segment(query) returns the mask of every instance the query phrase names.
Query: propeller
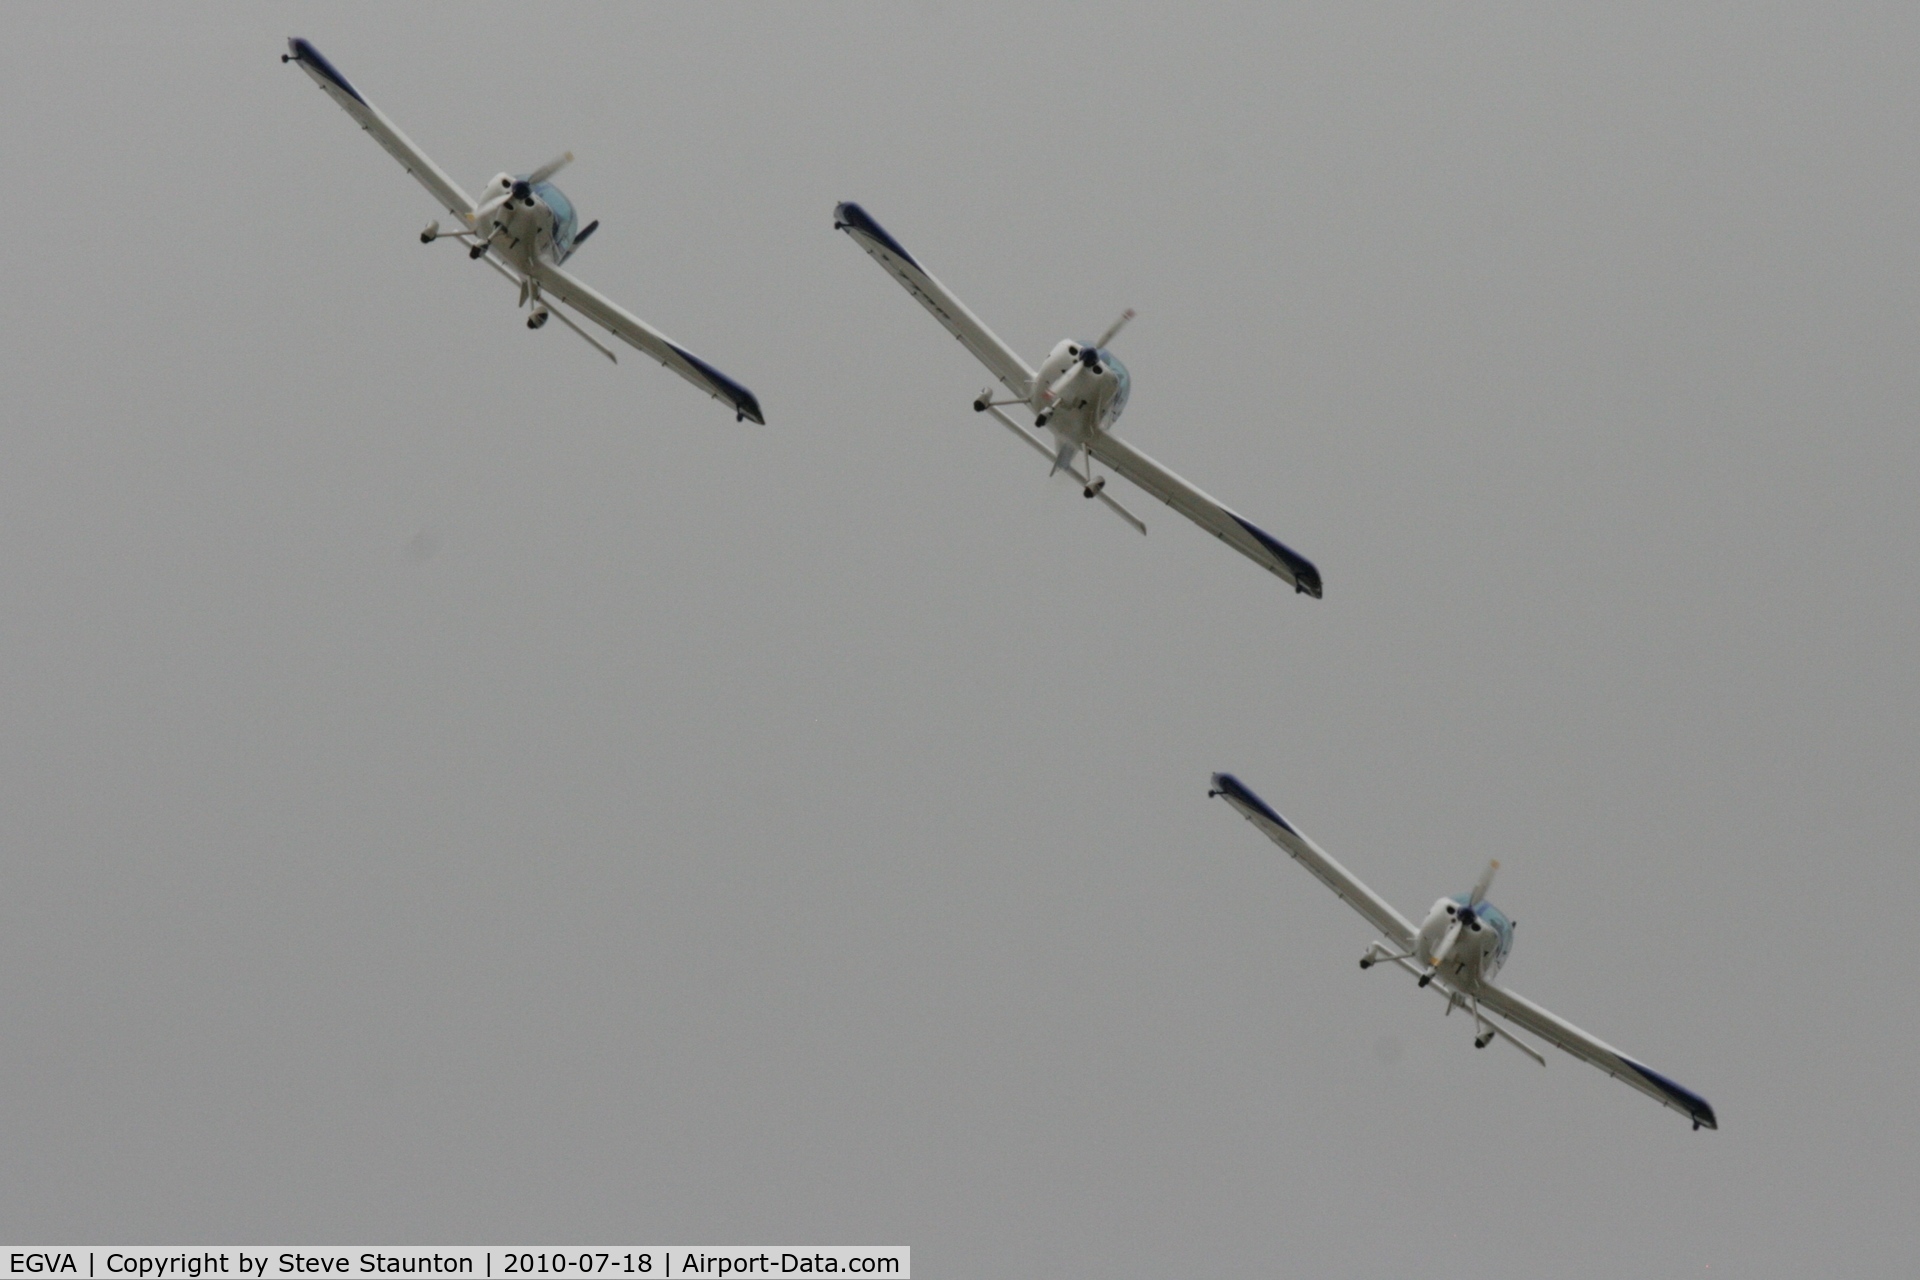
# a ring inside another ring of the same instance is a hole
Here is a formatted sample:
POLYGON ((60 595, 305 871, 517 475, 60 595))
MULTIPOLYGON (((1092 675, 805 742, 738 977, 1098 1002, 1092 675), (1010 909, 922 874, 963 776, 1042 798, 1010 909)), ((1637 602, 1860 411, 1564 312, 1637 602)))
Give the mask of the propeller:
POLYGON ((1483 901, 1500 865, 1499 860, 1491 860, 1488 867, 1474 887, 1469 896, 1468 908, 1476 907, 1483 901))
POLYGON ((1101 353, 1126 324, 1135 314, 1132 309, 1128 309, 1093 343, 1083 347, 1079 355, 1079 360, 1088 370, 1097 374, 1101 371, 1100 362, 1101 353))
POLYGON ((1452 921, 1440 945, 1435 949, 1431 963, 1433 968, 1438 969, 1450 953, 1462 932, 1466 930, 1478 931, 1480 927, 1478 914, 1476 908, 1482 903, 1499 867, 1499 860, 1492 860, 1469 894, 1467 903, 1454 912, 1452 921))
POLYGON ((513 197, 523 201, 530 198, 532 186, 546 181, 573 160, 573 153, 568 151, 537 168, 525 177, 515 181, 512 188, 513 197))
MULTIPOLYGON (((1102 373, 1101 352, 1136 313, 1128 308, 1095 342, 1078 346, 1073 360, 1096 377, 1102 373)), ((1045 427, 1054 412, 1052 406, 1065 385, 1079 372, 1071 362, 1062 374, 1039 392, 1039 399, 1046 407, 1041 409, 1035 420, 1036 429, 1045 427)))
POLYGON ((1121 330, 1136 314, 1130 307, 1107 329, 1093 346, 1097 348, 1106 348, 1121 330))
POLYGON ((567 151, 532 172, 528 177, 528 182, 537 183, 545 182, 574 159, 572 151, 567 151))

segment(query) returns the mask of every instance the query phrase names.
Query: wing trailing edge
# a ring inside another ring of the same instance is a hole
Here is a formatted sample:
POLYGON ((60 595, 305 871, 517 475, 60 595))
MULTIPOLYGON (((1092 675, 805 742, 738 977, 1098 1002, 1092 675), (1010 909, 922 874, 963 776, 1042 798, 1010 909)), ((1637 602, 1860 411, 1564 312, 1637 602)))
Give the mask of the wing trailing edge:
POLYGON ((534 275, 546 293, 568 305, 716 399, 734 407, 737 419, 763 424, 765 420, 759 402, 749 389, 558 267, 541 262, 534 275))
POLYGON ((1087 449, 1098 461, 1188 518, 1192 522, 1303 593, 1317 599, 1324 597, 1321 577, 1315 565, 1196 486, 1114 435, 1101 433, 1088 442, 1087 449))
POLYGON ((472 199, 406 135, 374 106, 309 40, 295 36, 288 41, 289 53, 282 55, 282 61, 296 63, 366 131, 434 196, 447 211, 470 223, 476 207, 472 199))
POLYGON ((844 231, 872 257, 981 362, 1009 391, 1024 402, 1032 395, 1036 373, 1015 353, 856 202, 842 202, 834 208, 834 229, 844 231))
POLYGON ((1213 774, 1209 795, 1221 797, 1385 935, 1404 950, 1411 948, 1416 928, 1394 908, 1294 826, 1231 773, 1221 772, 1213 774))
POLYGON ((1484 1010, 1503 1017, 1523 1029, 1662 1103, 1692 1120, 1696 1128, 1717 1129, 1717 1116, 1707 1100, 1513 991, 1489 983, 1482 984, 1477 994, 1484 1010))

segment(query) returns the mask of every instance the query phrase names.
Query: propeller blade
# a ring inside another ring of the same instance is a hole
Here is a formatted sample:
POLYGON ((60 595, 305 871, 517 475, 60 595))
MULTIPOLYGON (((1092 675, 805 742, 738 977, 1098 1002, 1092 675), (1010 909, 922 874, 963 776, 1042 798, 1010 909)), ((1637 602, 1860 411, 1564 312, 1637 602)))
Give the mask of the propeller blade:
POLYGON ((562 168, 574 159, 573 153, 569 151, 538 168, 528 175, 527 181, 535 184, 547 181, 562 168))
POLYGON ((1104 349, 1121 330, 1136 314, 1130 307, 1110 326, 1093 346, 1104 349))
POLYGON ((1469 895, 1469 907, 1478 906, 1483 900, 1489 888, 1500 865, 1498 860, 1492 860, 1486 870, 1469 895))
POLYGON ((1435 951, 1430 965, 1437 970, 1448 957, 1457 941, 1462 930, 1462 924, 1457 918, 1450 926, 1439 947, 1435 951))

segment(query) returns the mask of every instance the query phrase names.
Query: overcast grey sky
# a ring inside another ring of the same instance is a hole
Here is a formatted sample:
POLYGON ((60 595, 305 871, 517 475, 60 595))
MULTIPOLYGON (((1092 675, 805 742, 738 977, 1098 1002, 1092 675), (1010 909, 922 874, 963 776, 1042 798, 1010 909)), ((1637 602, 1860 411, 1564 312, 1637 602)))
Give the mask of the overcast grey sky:
POLYGON ((1872 1274, 1913 1262, 1920 1167, 1916 609, 1920 13, 1900 4, 1001 6, 10 7, 0 54, 0 154, 17 196, 0 313, 0 713, 0 1232, 15 1241, 904 1243, 927 1274, 1457 1276, 1872 1274), (1030 355, 1138 309, 1120 345, 1135 386, 1120 433, 1316 560, 1327 598, 1308 600, 1147 500, 1142 540, 967 407, 987 375, 830 222, 838 199, 858 199, 1013 345, 1030 355), (564 188, 599 229, 577 273, 756 391, 770 423, 755 429, 636 355, 614 367, 557 326, 529 335, 504 284, 451 248, 418 244, 433 201, 278 53, 303 34, 463 184, 574 150, 564 188), (1494 898, 1521 924, 1504 982, 1710 1098, 1724 1128, 1708 1134, 1572 1058, 1486 1050, 1399 975, 1357 970, 1368 927, 1205 791, 1228 767, 1409 914, 1503 860, 1494 898))

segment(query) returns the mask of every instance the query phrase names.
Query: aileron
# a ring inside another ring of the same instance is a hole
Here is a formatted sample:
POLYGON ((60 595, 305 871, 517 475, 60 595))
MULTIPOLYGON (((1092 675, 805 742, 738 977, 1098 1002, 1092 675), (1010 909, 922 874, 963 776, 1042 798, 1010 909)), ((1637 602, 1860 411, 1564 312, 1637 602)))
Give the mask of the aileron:
POLYGON ((1717 1119, 1711 1105, 1700 1095, 1684 1088, 1595 1037, 1512 991, 1485 983, 1476 994, 1483 1005, 1494 1013, 1644 1093, 1695 1122, 1697 1127, 1717 1129, 1717 1119))
POLYGON ((1119 438, 1107 433, 1090 440, 1088 450, 1097 460, 1294 587, 1298 592, 1322 599, 1323 589, 1319 572, 1313 564, 1211 496, 1119 438))
POLYGON ((470 220, 476 207, 474 201, 393 123, 368 100, 308 41, 298 37, 289 39, 289 52, 282 60, 296 62, 325 91, 452 214, 470 220))
POLYGON ((1415 930, 1410 922, 1267 804, 1233 775, 1225 772, 1213 774, 1210 794, 1224 799, 1391 940, 1404 948, 1411 946, 1415 930))
POLYGON ((1025 402, 1033 391, 1034 371, 864 210, 854 202, 843 202, 835 208, 835 227, 846 232, 947 329, 1017 398, 1025 402))
POLYGON ((635 347, 710 395, 734 407, 738 418, 765 423, 756 396, 747 388, 558 267, 542 263, 536 265, 534 275, 548 294, 571 306, 630 345, 635 347))

